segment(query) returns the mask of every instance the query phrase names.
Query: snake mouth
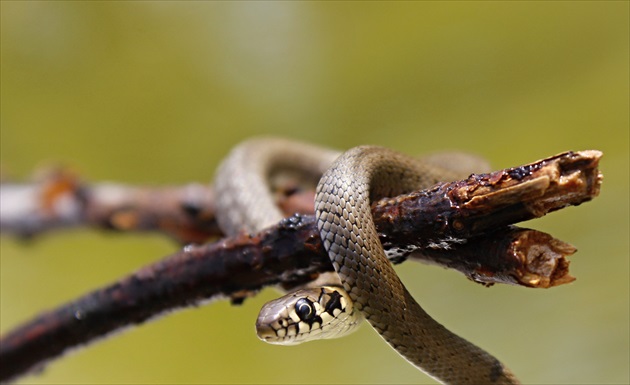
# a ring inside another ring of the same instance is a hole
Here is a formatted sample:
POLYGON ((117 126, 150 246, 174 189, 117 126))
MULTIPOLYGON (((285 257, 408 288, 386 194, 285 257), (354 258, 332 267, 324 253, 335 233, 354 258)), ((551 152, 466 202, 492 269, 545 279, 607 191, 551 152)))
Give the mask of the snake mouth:
POLYGON ((258 322, 256 326, 257 331, 257 335, 260 340, 264 342, 269 344, 280 345, 296 345, 301 342, 295 339, 285 336, 278 335, 281 331, 285 333, 284 329, 276 330, 271 326, 266 324, 259 325, 258 322))
POLYGON ((270 311, 261 311, 256 322, 256 330, 257 336, 260 340, 270 344, 287 345, 295 344, 292 339, 287 337, 287 329, 289 325, 283 325, 279 323, 275 314, 270 311))
POLYGON ((275 331, 270 326, 266 325, 259 325, 258 322, 256 326, 257 334, 258 338, 263 341, 269 343, 274 343, 276 338, 277 338, 275 331))

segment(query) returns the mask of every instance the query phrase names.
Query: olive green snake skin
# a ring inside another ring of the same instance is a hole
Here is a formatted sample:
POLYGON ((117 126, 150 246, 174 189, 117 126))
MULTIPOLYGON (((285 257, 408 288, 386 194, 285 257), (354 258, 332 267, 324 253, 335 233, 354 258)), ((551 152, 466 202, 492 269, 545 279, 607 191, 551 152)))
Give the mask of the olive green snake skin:
POLYGON ((270 138, 262 138, 248 141, 238 146, 222 164, 215 179, 215 189, 217 196, 217 218, 221 227, 230 236, 242 231, 255 232, 278 222, 283 216, 275 204, 269 185, 276 172, 283 171, 300 175, 306 183, 317 184, 315 203, 318 228, 324 245, 339 277, 328 277, 332 285, 342 285, 355 308, 396 351, 425 373, 443 383, 462 384, 514 384, 519 382, 502 363, 485 351, 451 332, 428 315, 413 298, 401 282, 383 250, 371 215, 370 202, 383 197, 389 197, 431 186, 439 182, 459 179, 475 167, 485 167, 481 161, 477 162, 470 156, 453 154, 421 160, 380 147, 360 146, 343 153, 289 140, 270 138))

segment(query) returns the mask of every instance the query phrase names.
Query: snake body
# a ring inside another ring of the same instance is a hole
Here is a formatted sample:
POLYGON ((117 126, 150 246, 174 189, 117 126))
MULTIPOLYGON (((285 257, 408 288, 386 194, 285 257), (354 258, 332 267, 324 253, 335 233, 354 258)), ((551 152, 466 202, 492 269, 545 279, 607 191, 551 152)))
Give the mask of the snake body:
MULTIPOLYGON (((216 198, 216 216, 220 227, 226 235, 235 236, 242 232, 255 233, 282 220, 283 216, 272 193, 273 181, 277 175, 289 173, 314 189, 321 176, 342 152, 281 138, 254 138, 241 143, 233 149, 220 165, 216 173, 214 187, 216 198)), ((268 343, 287 345, 297 344, 314 339, 337 338, 355 331, 363 318, 361 313, 355 312, 350 297, 341 286, 338 275, 334 273, 321 274, 317 280, 295 292, 268 303, 262 308, 256 323, 258 336, 268 343), (332 292, 339 301, 331 304, 329 300, 332 292), (314 312, 301 313, 297 310, 309 308, 314 312), (317 311, 317 318, 310 317, 317 311)))
POLYGON ((338 156, 341 152, 280 138, 256 138, 244 142, 235 147, 221 164, 216 172, 214 186, 216 197, 216 215, 220 228, 228 235, 233 236, 242 231, 254 233, 276 223, 282 219, 283 215, 277 206, 270 185, 275 175, 283 173, 292 173, 314 187, 321 176, 338 156))
POLYGON ((431 376, 443 382, 459 384, 500 383, 516 383, 514 375, 495 358, 466 340, 452 333, 428 315, 413 298, 401 282, 387 258, 381 244, 371 215, 370 202, 383 197, 389 197, 408 192, 421 186, 431 185, 440 181, 443 175, 434 169, 418 162, 414 159, 381 147, 361 146, 347 151, 324 173, 318 185, 315 203, 318 228, 325 247, 345 289, 349 294, 358 310, 363 313, 369 322, 392 347, 413 364, 431 376))
POLYGON ((324 296, 323 287, 296 292, 265 305, 258 320, 259 335, 263 334, 268 342, 290 344, 314 338, 334 338, 353 330, 362 315, 395 350, 418 368, 441 382, 461 384, 513 384, 518 382, 512 373, 494 357, 466 340, 452 333, 428 315, 413 298, 401 282, 387 258, 380 242, 371 216, 370 201, 431 186, 440 181, 457 179, 474 167, 486 167, 475 158, 464 154, 465 165, 451 160, 458 155, 441 156, 420 160, 381 147, 361 146, 342 153, 284 139, 254 139, 239 145, 220 166, 215 179, 215 190, 217 194, 217 220, 229 236, 242 231, 257 232, 283 218, 270 191, 269 181, 279 169, 306 175, 306 180, 317 187, 315 205, 318 227, 322 240, 337 273, 325 278, 331 285, 324 296))

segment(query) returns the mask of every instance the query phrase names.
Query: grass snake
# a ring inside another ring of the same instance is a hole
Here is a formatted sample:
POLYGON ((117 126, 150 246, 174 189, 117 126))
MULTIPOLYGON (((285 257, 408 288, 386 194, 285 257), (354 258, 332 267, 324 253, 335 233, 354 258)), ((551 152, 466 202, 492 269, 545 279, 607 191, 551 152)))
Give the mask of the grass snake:
POLYGON ((220 165, 215 178, 217 217, 220 226, 227 235, 236 235, 243 231, 254 233, 274 224, 283 218, 272 191, 272 184, 284 175, 289 175, 312 187, 316 186, 315 208, 320 235, 336 272, 320 276, 316 282, 265 305, 256 321, 259 338, 271 343, 293 344, 314 339, 339 337, 352 332, 364 317, 397 352, 422 371, 441 382, 459 384, 513 384, 519 381, 499 360, 475 345, 451 332, 426 313, 406 289, 396 274, 381 245, 371 215, 370 202, 431 186, 439 182, 459 179, 473 172, 487 171, 487 163, 472 155, 457 153, 444 153, 418 159, 378 146, 358 146, 343 153, 300 142, 277 138, 255 138, 239 144, 220 165))

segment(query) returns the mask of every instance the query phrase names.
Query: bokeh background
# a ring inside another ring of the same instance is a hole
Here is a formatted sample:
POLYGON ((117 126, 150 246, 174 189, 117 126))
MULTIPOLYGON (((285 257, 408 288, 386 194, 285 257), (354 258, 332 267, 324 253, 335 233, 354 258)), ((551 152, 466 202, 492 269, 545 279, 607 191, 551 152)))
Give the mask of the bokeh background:
MULTIPOLYGON (((577 208, 569 208, 527 224, 573 244, 580 250, 571 259, 576 283, 547 290, 502 286, 487 288, 471 283, 455 272, 407 262, 397 269, 417 300, 441 323, 500 357, 527 383, 629 383, 629 53, 629 2, 200 2, 1 2, 1 162, 4 172, 22 180, 43 164, 60 163, 72 166, 91 181, 111 180, 133 184, 178 184, 210 181, 220 159, 239 141, 257 134, 285 136, 343 149, 362 144, 379 144, 412 154, 457 148, 485 155, 498 168, 521 164, 567 150, 598 149, 605 153, 601 166, 605 179, 600 198, 577 208)), ((270 288, 238 308, 223 302, 170 314, 145 325, 121 332, 52 362, 42 373, 22 378, 19 383, 40 384, 151 383, 434 383, 391 350, 368 325, 347 338, 288 347, 270 346, 257 340, 253 325, 261 304, 278 295, 270 288)), ((174 251, 179 246, 157 235, 127 235, 78 230, 48 234, 28 244, 1 236, 1 333, 45 310, 60 305, 174 251)))

